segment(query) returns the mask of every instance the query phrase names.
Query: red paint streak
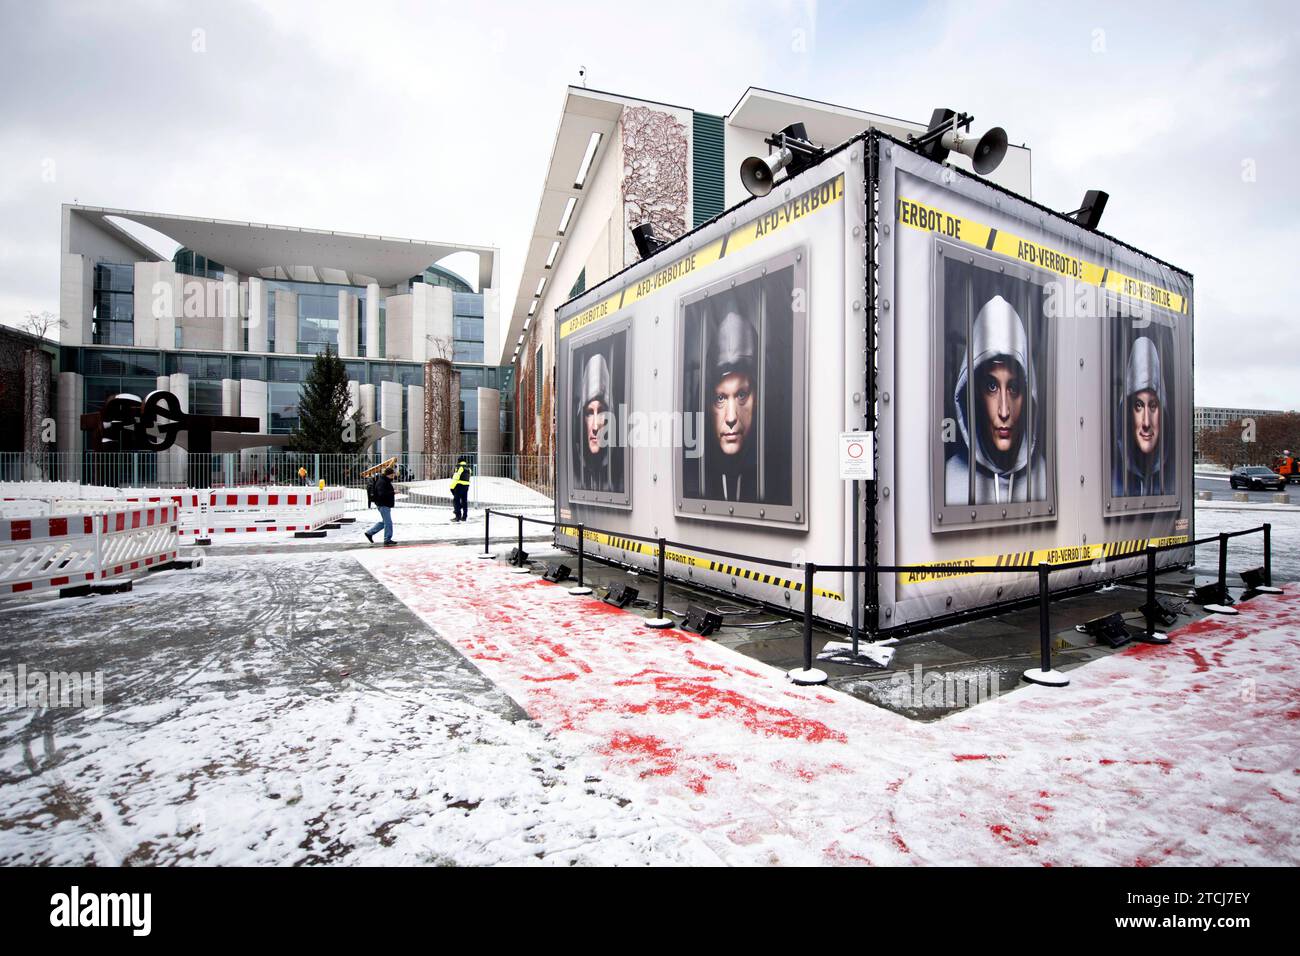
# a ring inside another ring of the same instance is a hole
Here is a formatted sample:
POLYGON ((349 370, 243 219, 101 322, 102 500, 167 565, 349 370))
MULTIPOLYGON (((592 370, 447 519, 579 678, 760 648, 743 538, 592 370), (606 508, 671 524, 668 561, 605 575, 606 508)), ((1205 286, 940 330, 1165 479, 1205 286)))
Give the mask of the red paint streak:
POLYGON ((1238 772, 1244 773, 1263 774, 1267 772, 1262 769, 1235 767, 1233 769, 1238 772))
MULTIPOLYGON (((657 694, 646 703, 625 705, 624 712, 636 714, 666 714, 692 712, 701 719, 721 718, 738 719, 751 732, 762 735, 805 740, 812 743, 831 741, 842 743, 847 741, 847 736, 818 720, 802 717, 787 709, 762 704, 735 690, 718 687, 710 683, 711 678, 701 679, 665 675, 651 678, 657 694)), ((619 681, 617 686, 636 686, 637 681, 619 681)))
POLYGON ((531 682, 540 683, 558 681, 572 681, 577 679, 578 675, 570 673, 551 676, 538 677, 527 675, 522 675, 521 679, 531 682))
POLYGON ((1270 788, 1268 792, 1282 802, 1289 804, 1296 802, 1292 799, 1287 797, 1275 788, 1270 788))
POLYGON ((1012 846, 1020 846, 1024 845, 1033 846, 1038 846, 1038 841, 1034 838, 1023 834, 1018 836, 1012 831, 1010 827, 1004 824, 989 825, 990 831, 1012 846))
POLYGON ((1210 668, 1209 664, 1201 654, 1194 648, 1184 648, 1184 653, 1188 655, 1197 665, 1196 670, 1197 673, 1207 672, 1210 668))
POLYGON ((956 762, 986 760, 1005 759, 1005 755, 999 754, 994 755, 984 754, 954 754, 953 757, 956 762))

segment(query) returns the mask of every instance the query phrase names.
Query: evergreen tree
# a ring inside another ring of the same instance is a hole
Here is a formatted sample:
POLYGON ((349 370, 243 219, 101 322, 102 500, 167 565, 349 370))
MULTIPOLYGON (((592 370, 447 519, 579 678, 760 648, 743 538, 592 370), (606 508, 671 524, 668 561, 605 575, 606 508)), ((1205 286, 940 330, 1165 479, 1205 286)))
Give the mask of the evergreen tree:
POLYGON ((306 379, 301 386, 299 401, 299 427, 292 437, 291 448, 296 452, 327 454, 357 454, 362 448, 364 427, 358 410, 348 415, 349 398, 347 372, 344 364, 331 347, 327 346, 324 352, 317 354, 306 379))

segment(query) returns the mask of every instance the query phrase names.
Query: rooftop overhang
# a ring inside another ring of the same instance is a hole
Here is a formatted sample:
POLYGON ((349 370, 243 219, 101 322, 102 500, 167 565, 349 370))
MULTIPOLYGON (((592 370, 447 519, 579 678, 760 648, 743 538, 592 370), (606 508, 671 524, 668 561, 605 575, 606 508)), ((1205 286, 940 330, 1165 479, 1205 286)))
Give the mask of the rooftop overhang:
POLYGON ((405 282, 429 266, 455 253, 470 252, 479 257, 478 289, 492 288, 498 250, 488 247, 254 223, 190 217, 90 206, 71 206, 69 212, 141 248, 143 259, 161 259, 161 254, 138 241, 112 219, 126 220, 153 230, 243 276, 251 276, 355 284, 376 283, 386 288, 405 282))
POLYGON ((502 337, 502 364, 509 364, 530 317, 528 312, 539 299, 535 294, 541 280, 550 278, 553 270, 546 265, 556 240, 561 244, 551 266, 563 256, 565 237, 558 230, 570 198, 576 201, 570 220, 570 229, 581 213, 584 189, 590 186, 594 173, 611 144, 621 115, 626 106, 640 104, 663 106, 654 102, 570 85, 566 92, 561 118, 546 173, 542 196, 523 264, 520 282, 509 324, 502 337), (600 133, 601 137, 583 187, 577 187, 576 181, 593 133, 600 133))
POLYGON ((906 139, 907 135, 925 131, 924 124, 750 86, 737 102, 728 116, 728 122, 732 125, 760 132, 766 135, 782 129, 794 122, 804 122, 811 141, 826 146, 838 145, 869 128, 877 128, 897 138, 906 139))

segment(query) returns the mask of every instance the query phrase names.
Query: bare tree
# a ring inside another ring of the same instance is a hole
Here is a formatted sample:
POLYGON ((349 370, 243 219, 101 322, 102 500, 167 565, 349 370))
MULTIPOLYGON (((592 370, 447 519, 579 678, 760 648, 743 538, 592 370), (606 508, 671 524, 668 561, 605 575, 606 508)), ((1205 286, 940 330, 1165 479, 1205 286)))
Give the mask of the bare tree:
POLYGON ((48 337, 51 330, 66 328, 67 323, 49 311, 37 312, 28 312, 23 322, 17 326, 20 330, 43 339, 48 337))

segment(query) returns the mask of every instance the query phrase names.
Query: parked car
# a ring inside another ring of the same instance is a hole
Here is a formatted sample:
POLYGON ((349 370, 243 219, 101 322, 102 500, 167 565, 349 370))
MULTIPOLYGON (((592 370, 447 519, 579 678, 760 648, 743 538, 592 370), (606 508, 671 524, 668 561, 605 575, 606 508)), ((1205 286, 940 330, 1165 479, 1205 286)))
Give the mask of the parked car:
POLYGON ((1281 490, 1286 487, 1286 479, 1264 466, 1241 466, 1233 470, 1230 476, 1230 484, 1232 489, 1262 490, 1270 488, 1281 490))

